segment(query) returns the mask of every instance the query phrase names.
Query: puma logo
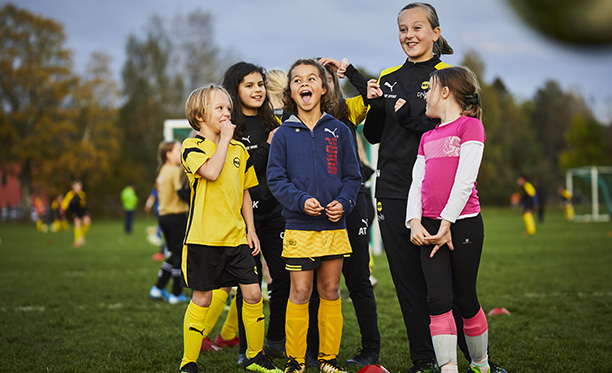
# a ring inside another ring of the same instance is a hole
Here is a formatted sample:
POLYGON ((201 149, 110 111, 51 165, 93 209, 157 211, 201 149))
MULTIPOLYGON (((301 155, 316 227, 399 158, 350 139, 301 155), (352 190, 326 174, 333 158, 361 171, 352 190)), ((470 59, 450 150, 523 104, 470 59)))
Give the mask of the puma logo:
POLYGON ((242 137, 242 140, 248 142, 249 144, 251 143, 250 139, 250 135, 246 137, 242 137))
POLYGON ((189 327, 189 329, 187 330, 191 331, 195 331, 199 333, 203 336, 204 335, 203 333, 204 329, 201 330, 201 331, 193 327, 189 327))
POLYGON ((338 130, 337 129, 336 127, 332 132, 330 129, 326 128, 325 127, 324 131, 327 132, 331 133, 335 138, 339 138, 337 137, 339 136, 334 133, 338 130))
POLYGON ((363 225, 367 228, 368 226, 369 228, 368 219, 361 219, 361 221, 365 224, 363 225))
POLYGON ((392 86, 389 82, 385 82, 384 85, 385 86, 389 87, 391 92, 393 92, 394 87, 397 83, 398 82, 393 83, 393 84, 392 86))

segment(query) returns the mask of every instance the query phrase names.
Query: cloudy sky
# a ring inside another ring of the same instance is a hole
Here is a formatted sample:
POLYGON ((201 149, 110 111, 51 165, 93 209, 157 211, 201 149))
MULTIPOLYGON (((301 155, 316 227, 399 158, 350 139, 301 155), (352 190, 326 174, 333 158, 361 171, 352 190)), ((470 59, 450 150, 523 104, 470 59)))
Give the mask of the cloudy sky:
MULTIPOLYGON (((398 11, 409 2, 405 0, 310 0, 306 1, 272 0, 249 1, 245 0, 214 1, 210 0, 17 0, 15 4, 36 14, 53 19, 64 25, 67 38, 67 47, 73 50, 76 70, 82 73, 91 51, 102 51, 113 56, 113 66, 118 78, 125 59, 125 45, 130 34, 141 36, 150 17, 155 14, 170 17, 179 14, 186 14, 196 9, 210 12, 214 19, 214 41, 220 47, 245 60, 259 64, 268 69, 279 67, 286 69, 297 58, 317 56, 340 58, 346 57, 354 64, 365 68, 372 73, 377 73, 384 68, 401 64, 406 58, 399 44, 396 19, 398 11)), ((476 50, 485 62, 485 82, 491 82, 494 77, 501 77, 513 94, 519 99, 530 99, 544 82, 552 79, 558 81, 564 89, 572 89, 584 95, 600 120, 608 123, 612 122, 612 47, 597 50, 568 47, 541 36, 524 25, 504 0, 431 0, 440 17, 442 32, 456 52, 453 56, 443 56, 444 61, 451 64, 459 64, 467 50, 476 50)), ((0 5, 9 2, 0 0, 0 5)))

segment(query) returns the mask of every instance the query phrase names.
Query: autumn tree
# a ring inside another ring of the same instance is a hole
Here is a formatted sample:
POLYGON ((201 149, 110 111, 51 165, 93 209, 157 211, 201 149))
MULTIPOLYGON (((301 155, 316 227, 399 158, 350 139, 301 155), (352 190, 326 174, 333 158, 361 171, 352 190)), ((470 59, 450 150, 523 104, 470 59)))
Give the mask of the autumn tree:
POLYGON ((129 38, 126 46, 127 58, 122 71, 124 104, 120 109, 118 122, 122 133, 122 150, 121 162, 124 167, 120 170, 121 178, 127 182, 136 182, 140 191, 150 188, 153 182, 157 165, 156 157, 158 144, 163 138, 163 123, 165 119, 184 118, 184 103, 190 91, 204 84, 218 81, 227 63, 219 48, 214 45, 212 34, 212 20, 210 14, 197 11, 184 16, 178 15, 171 19, 153 16, 146 27, 144 39, 132 34, 129 38))
POLYGON ((64 103, 77 82, 71 71, 72 65, 71 52, 64 47, 65 38, 63 27, 52 20, 40 17, 7 3, 0 11, 0 104, 1 108, 0 131, 2 138, 1 165, 15 165, 22 190, 22 208, 27 209, 30 205, 30 198, 34 184, 43 182, 51 160, 55 159, 65 150, 71 146, 65 135, 75 131, 71 121, 73 113, 64 103))
POLYGON ((535 136, 529 125, 528 115, 523 111, 521 105, 506 87, 502 79, 498 77, 490 84, 484 81, 485 64, 477 52, 468 50, 461 65, 467 66, 474 72, 478 79, 481 87, 482 119, 486 133, 486 140, 483 158, 478 178, 479 188, 479 195, 483 203, 500 205, 508 203, 510 196, 514 189, 516 177, 519 171, 524 165, 529 163, 536 153, 535 136))
MULTIPOLYGON (((97 201, 104 201, 115 190, 120 190, 121 182, 115 176, 117 168, 121 166, 117 163, 120 146, 119 132, 116 125, 119 94, 118 83, 114 80, 111 65, 112 60, 110 56, 99 52, 94 52, 90 57, 85 74, 79 79, 79 84, 71 95, 70 106, 75 113, 73 121, 75 128, 74 144, 71 150, 63 153, 58 162, 62 165, 70 165, 65 172, 74 175, 79 175, 87 187, 88 193, 98 196, 97 201)), ((105 207, 104 203, 99 208, 105 207)))
POLYGON ((567 149, 560 154, 560 171, 563 172, 570 168, 588 166, 594 165, 599 166, 603 166, 612 164, 612 157, 610 153, 604 128, 598 121, 583 114, 576 114, 571 121, 570 128, 566 131, 565 136, 567 144, 567 149))

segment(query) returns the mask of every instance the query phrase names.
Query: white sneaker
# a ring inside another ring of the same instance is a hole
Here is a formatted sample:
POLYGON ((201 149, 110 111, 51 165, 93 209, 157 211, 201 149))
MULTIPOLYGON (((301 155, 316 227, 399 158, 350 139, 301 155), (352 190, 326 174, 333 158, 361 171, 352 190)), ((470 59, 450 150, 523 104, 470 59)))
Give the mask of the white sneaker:
POLYGON ((170 294, 168 298, 168 302, 171 304, 175 304, 183 302, 189 302, 190 300, 190 298, 189 298, 183 294, 178 295, 180 296, 173 295, 175 294, 170 294))
POLYGON ((154 299, 163 300, 168 300, 169 296, 166 290, 164 289, 160 289, 154 285, 151 289, 149 293, 149 296, 154 299))

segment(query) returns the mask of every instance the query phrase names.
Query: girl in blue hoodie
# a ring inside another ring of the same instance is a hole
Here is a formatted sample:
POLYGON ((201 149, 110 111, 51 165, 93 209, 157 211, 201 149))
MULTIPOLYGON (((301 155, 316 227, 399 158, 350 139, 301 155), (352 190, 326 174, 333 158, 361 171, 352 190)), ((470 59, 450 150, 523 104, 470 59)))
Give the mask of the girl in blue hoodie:
POLYGON ((283 206, 283 215, 286 221, 282 255, 290 272, 291 286, 286 316, 286 352, 288 360, 285 372, 304 372, 308 323, 308 305, 313 285, 314 270, 317 270, 317 288, 320 298, 318 319, 319 335, 319 367, 322 372, 344 372, 336 362, 341 339, 343 321, 339 288, 343 257, 352 253, 346 229, 345 217, 354 207, 361 180, 355 148, 350 129, 344 124, 325 112, 332 106, 332 100, 327 93, 329 89, 324 68, 314 60, 297 60, 288 72, 289 84, 284 93, 284 109, 293 114, 276 132, 271 144, 268 163, 267 176, 270 190, 283 206))

